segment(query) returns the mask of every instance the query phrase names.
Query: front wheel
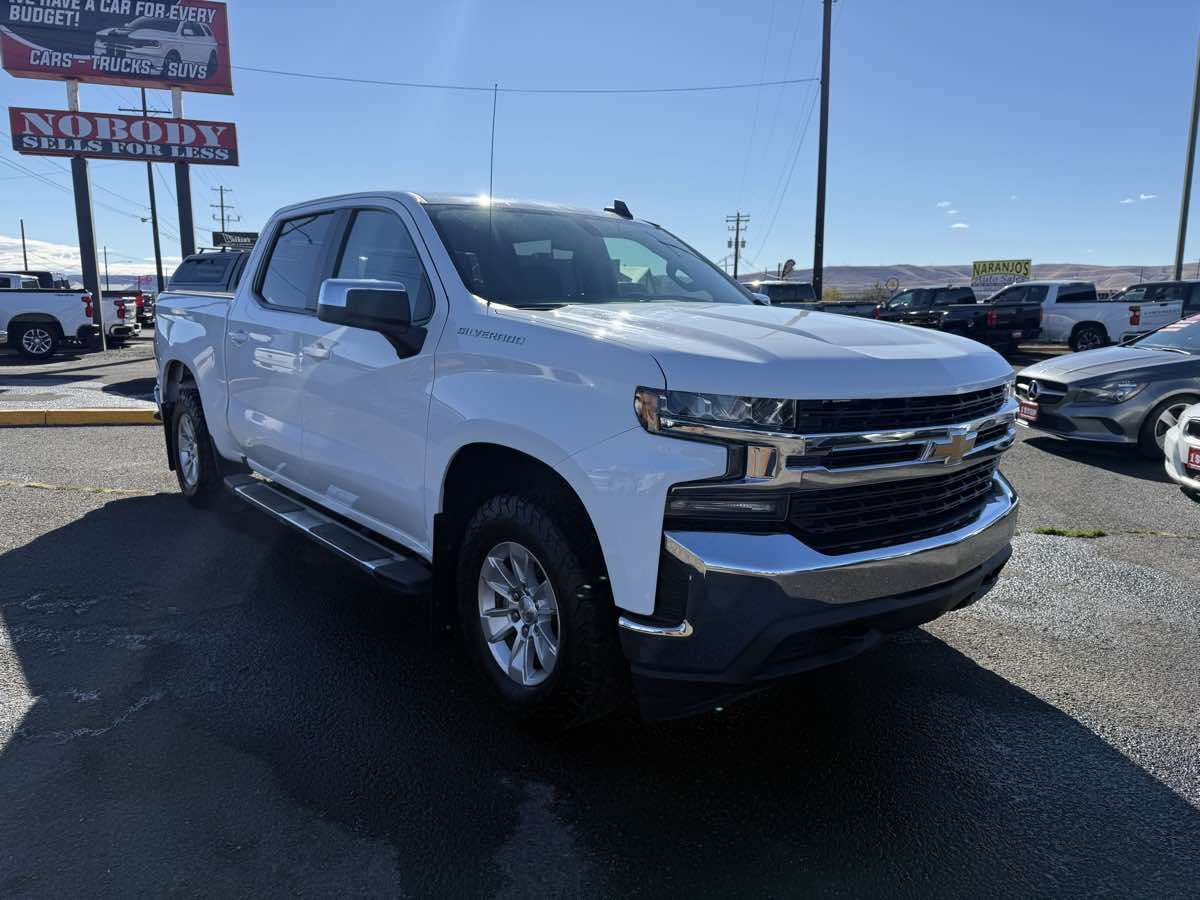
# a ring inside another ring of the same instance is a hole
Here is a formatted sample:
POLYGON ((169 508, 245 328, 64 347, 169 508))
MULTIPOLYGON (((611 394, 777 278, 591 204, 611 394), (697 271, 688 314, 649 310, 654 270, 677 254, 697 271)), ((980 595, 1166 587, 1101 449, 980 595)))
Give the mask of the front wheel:
POLYGON ((543 729, 556 730, 607 713, 619 702, 626 669, 620 650, 613 605, 599 584, 601 570, 598 555, 578 526, 578 513, 556 498, 503 495, 488 500, 476 512, 465 529, 458 561, 457 591, 460 622, 469 655, 479 665, 504 708, 515 717, 543 729))
POLYGON ((170 424, 176 476, 182 493, 193 506, 204 508, 212 506, 221 493, 222 487, 221 471, 214 446, 208 432, 198 391, 193 388, 184 388, 180 392, 174 408, 170 424))
POLYGON ((1148 458, 1161 460, 1164 455, 1165 434, 1178 422, 1180 416, 1187 407, 1197 401, 1198 397, 1186 396, 1168 399, 1157 405, 1149 414, 1143 424, 1139 434, 1138 448, 1142 455, 1148 458))
POLYGON ((1108 342, 1106 334, 1097 326, 1087 325, 1081 327, 1072 335, 1069 346, 1073 352, 1079 352, 1096 349, 1106 346, 1108 342))

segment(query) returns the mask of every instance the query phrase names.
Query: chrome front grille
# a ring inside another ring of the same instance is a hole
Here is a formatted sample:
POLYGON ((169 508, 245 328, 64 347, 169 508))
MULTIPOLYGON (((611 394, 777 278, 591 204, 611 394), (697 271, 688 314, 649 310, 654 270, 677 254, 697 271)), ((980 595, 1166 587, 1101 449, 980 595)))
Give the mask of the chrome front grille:
POLYGON ((1036 402, 1042 405, 1055 405, 1062 401, 1068 392, 1067 384, 1041 378, 1031 378, 1027 376, 1017 378, 1015 386, 1017 396, 1023 399, 1036 402))

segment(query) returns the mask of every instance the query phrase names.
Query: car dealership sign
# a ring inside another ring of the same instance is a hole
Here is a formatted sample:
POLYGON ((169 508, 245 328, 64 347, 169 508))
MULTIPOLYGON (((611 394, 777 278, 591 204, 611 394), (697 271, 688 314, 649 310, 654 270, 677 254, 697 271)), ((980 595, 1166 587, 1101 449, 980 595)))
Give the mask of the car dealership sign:
POLYGON ((1006 260, 977 260, 972 263, 972 277, 971 284, 975 286, 1001 286, 1029 279, 1031 272, 1031 259, 1008 259, 1006 260))
POLYGON ((232 94, 228 26, 225 3, 205 0, 0 0, 0 56, 3 68, 14 76, 47 79, 73 79, 86 82, 232 94))
POLYGON ((236 129, 232 123, 108 114, 24 108, 9 108, 9 115, 13 149, 23 154, 138 160, 154 162, 184 162, 215 165, 238 165, 236 129))

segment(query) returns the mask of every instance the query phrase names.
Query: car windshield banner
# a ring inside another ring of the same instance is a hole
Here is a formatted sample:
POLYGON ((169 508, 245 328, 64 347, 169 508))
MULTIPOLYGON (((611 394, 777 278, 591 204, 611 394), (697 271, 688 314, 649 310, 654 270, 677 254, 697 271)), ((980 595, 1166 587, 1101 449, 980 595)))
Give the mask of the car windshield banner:
POLYGON ((138 116, 22 108, 9 108, 13 149, 25 155, 77 156, 156 162, 183 162, 214 165, 238 165, 236 129, 232 123, 168 118, 146 118, 138 116))
POLYGON ((233 94, 226 4, 209 0, 19 0, 0 0, 0 54, 3 69, 18 77, 50 79, 75 79, 85 82, 165 89, 175 87, 198 92, 233 94))

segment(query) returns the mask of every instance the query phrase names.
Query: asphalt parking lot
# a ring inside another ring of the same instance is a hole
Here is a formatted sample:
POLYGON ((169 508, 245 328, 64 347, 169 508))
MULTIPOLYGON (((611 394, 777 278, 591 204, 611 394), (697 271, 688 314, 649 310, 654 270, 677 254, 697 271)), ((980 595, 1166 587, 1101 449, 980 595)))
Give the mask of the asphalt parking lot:
POLYGON ((1111 451, 1087 451, 1025 433, 1003 466, 1023 496, 1016 553, 997 589, 978 604, 890 642, 875 652, 708 716, 653 726, 618 717, 548 741, 512 729, 479 688, 453 638, 433 631, 425 607, 381 594, 355 570, 250 511, 196 513, 179 497, 156 428, 0 428, 0 895, 547 896, 1009 895, 1195 897, 1200 859, 1200 509, 1166 480, 1159 465, 1111 451), (1046 526, 1106 532, 1090 540, 1036 534, 1046 526))

